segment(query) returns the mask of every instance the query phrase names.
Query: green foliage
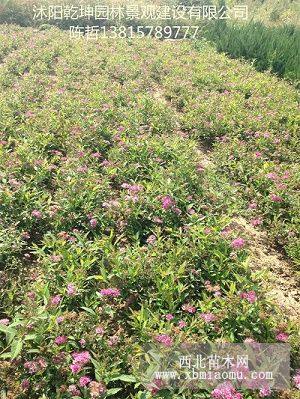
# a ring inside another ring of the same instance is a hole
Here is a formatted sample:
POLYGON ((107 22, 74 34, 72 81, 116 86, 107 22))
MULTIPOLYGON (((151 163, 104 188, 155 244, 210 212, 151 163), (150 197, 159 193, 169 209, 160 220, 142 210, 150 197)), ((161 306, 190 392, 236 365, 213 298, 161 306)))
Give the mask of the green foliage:
POLYGON ((224 21, 217 21, 216 23, 208 25, 205 36, 210 40, 214 42, 218 51, 224 52, 234 58, 242 58, 253 61, 253 64, 258 71, 262 71, 269 70, 281 77, 298 82, 300 78, 300 31, 298 27, 290 25, 274 27, 269 27, 264 25, 260 22, 252 22, 241 24, 224 24, 224 21))

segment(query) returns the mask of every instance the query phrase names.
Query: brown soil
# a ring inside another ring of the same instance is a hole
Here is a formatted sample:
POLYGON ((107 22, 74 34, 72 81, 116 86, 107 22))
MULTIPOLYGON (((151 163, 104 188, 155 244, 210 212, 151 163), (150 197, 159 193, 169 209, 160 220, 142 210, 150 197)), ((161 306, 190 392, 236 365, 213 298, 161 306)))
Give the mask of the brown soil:
POLYGON ((273 248, 268 239, 266 232, 257 229, 248 224, 246 220, 242 218, 236 218, 233 223, 237 228, 241 230, 248 239, 249 243, 250 255, 249 265, 253 271, 266 271, 266 278, 263 282, 267 292, 267 296, 275 302, 289 317, 289 319, 300 320, 300 282, 291 263, 286 259, 284 255, 280 253, 273 248))

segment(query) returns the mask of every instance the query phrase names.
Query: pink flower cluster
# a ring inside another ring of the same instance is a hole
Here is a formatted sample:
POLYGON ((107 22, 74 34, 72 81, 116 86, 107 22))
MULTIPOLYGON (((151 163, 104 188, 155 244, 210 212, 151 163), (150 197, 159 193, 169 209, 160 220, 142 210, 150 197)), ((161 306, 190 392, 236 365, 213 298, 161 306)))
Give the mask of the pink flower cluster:
POLYGON ((160 334, 155 337, 155 339, 156 341, 167 347, 169 347, 173 345, 173 341, 171 337, 169 335, 165 334, 160 334))
POLYGON ((242 299, 246 299, 249 303, 253 303, 256 302, 257 298, 255 291, 249 291, 247 292, 242 292, 240 295, 240 296, 242 299))
POLYGON ((253 227, 256 227, 262 224, 263 222, 261 218, 254 218, 256 219, 252 219, 250 222, 253 227))
POLYGON ((149 236, 146 241, 149 245, 153 245, 156 241, 157 240, 155 234, 154 236, 153 234, 149 236))
POLYGON ((90 377, 86 376, 82 376, 79 380, 79 385, 80 387, 84 387, 86 386, 92 381, 90 377))
POLYGON ((151 384, 148 384, 147 387, 148 391, 151 392, 152 395, 156 395, 159 391, 165 387, 165 381, 161 379, 154 379, 151 384))
POLYGON ((214 314, 210 313, 201 313, 200 316, 205 322, 206 323, 210 323, 214 321, 215 321, 216 318, 214 314))
POLYGON ((280 196, 276 194, 272 193, 271 195, 270 193, 270 199, 274 202, 279 202, 277 203, 282 202, 283 202, 283 198, 280 196))
POLYGON ((300 390, 300 370, 297 370, 296 374, 293 378, 293 381, 296 388, 300 390))
POLYGON ((97 220, 98 219, 92 218, 91 218, 89 222, 92 229, 95 229, 96 228, 98 223, 97 220))
POLYGON ((88 351, 84 351, 82 352, 75 352, 72 354, 73 362, 70 367, 72 373, 76 374, 81 371, 82 367, 89 362, 91 358, 89 353, 88 351))
POLYGON ((136 194, 143 190, 143 187, 139 185, 133 185, 126 183, 124 183, 120 186, 125 189, 126 189, 130 192, 136 194))
POLYGON ((177 206, 176 208, 176 204, 175 200, 169 195, 165 195, 167 196, 163 196, 160 198, 162 206, 163 209, 166 210, 172 209, 176 214, 180 214, 181 212, 181 211, 177 206))
POLYGON ((77 290, 75 286, 74 285, 70 283, 70 284, 67 285, 67 292, 68 296, 75 296, 77 294, 77 290))
POLYGON ((196 312, 196 307, 193 306, 189 304, 186 304, 182 305, 182 310, 192 314, 196 312))
POLYGON ((241 393, 237 392, 231 383, 226 382, 217 386, 212 392, 212 398, 215 399, 243 399, 243 397, 241 393))
POLYGON ((42 213, 38 210, 33 210, 31 213, 32 217, 34 217, 36 219, 41 219, 42 217, 42 213))
POLYGON ((56 296, 51 297, 50 301, 50 305, 54 307, 55 306, 59 305, 61 303, 62 299, 63 298, 59 295, 54 295, 56 296))
POLYGON ((56 343, 54 344, 61 345, 65 344, 68 340, 67 336, 59 336, 57 337, 56 337, 54 342, 56 343))
POLYGON ((231 247, 235 249, 240 249, 244 247, 245 245, 245 240, 242 238, 238 238, 234 239, 231 243, 231 247))
POLYGON ((117 297, 120 296, 120 290, 116 288, 108 288, 106 289, 101 289, 99 293, 103 296, 113 297, 117 297))
POLYGON ((264 386, 266 387, 262 387, 259 392, 259 396, 263 398, 263 397, 267 397, 271 395, 271 390, 269 386, 264 386))
POLYGON ((46 368, 47 367, 47 363, 46 362, 43 358, 39 358, 39 359, 31 361, 28 361, 24 363, 24 368, 27 369, 30 374, 34 374, 46 368))
POLYGON ((163 209, 167 210, 175 205, 175 203, 173 199, 168 195, 167 196, 163 196, 161 199, 163 209))
POLYGON ((181 328, 183 328, 187 326, 187 324, 184 320, 180 320, 178 323, 178 327, 181 328))
POLYGON ((106 392, 106 388, 104 384, 100 382, 92 381, 89 385, 90 392, 91 398, 97 398, 101 395, 102 395, 106 392))
POLYGON ((278 334, 277 332, 276 339, 278 341, 283 342, 287 342, 289 338, 289 335, 287 333, 283 332, 279 332, 278 334))

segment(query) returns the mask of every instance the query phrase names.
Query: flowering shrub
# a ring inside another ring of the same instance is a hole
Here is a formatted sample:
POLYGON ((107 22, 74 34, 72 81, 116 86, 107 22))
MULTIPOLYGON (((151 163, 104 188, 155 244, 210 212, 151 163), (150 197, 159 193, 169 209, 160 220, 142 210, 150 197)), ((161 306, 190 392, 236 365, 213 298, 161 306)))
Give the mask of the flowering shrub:
MULTIPOLYGON (((258 228, 267 227, 275 239, 284 245, 292 258, 296 260, 296 193, 298 172, 294 164, 296 160, 296 94, 292 88, 270 76, 256 73, 252 68, 217 54, 209 48, 199 55, 190 44, 147 40, 92 42, 70 41, 66 34, 54 29, 43 31, 6 27, 7 32, 0 49, 2 62, 0 73, 1 188, 0 192, 1 226, 0 390, 12 398, 126 398, 147 399, 152 397, 177 398, 257 398, 266 392, 237 392, 234 387, 222 386, 211 392, 188 393, 168 392, 160 381, 148 389, 137 378, 138 351, 149 342, 155 342, 165 349, 181 342, 197 341, 258 342, 290 342, 293 347, 293 367, 297 368, 297 330, 295 325, 266 299, 258 277, 246 266, 251 239, 235 229, 231 222, 235 214, 245 215, 258 228), (213 155, 216 166, 207 165, 199 154, 199 139, 214 142, 213 155), (164 101, 157 96, 158 84, 165 94, 164 101)), ((293 377, 295 388, 299 386, 298 374, 293 377)))

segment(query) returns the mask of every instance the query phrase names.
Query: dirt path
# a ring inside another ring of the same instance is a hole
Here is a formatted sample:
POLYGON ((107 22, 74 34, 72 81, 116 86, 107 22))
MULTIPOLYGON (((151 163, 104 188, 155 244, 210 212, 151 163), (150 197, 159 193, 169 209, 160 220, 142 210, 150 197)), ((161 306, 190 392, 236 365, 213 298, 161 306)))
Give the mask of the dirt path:
MULTIPOLYGON (((231 226, 242 232, 248 238, 250 254, 249 263, 251 270, 256 271, 265 271, 266 277, 263 281, 263 287, 267 293, 267 297, 283 310, 290 320, 300 321, 300 281, 295 272, 293 266, 285 256, 277 251, 272 246, 267 236, 267 232, 256 229, 251 225, 242 217, 235 218, 231 226)), ((198 148, 199 161, 206 167, 213 167, 214 164, 208 151, 201 147, 201 142, 198 148)), ((163 103, 168 107, 172 108, 175 115, 180 113, 173 107, 172 103, 165 98, 162 87, 157 87, 152 94, 154 98, 163 103)), ((180 129, 180 124, 178 121, 178 134, 184 133, 180 129)))

